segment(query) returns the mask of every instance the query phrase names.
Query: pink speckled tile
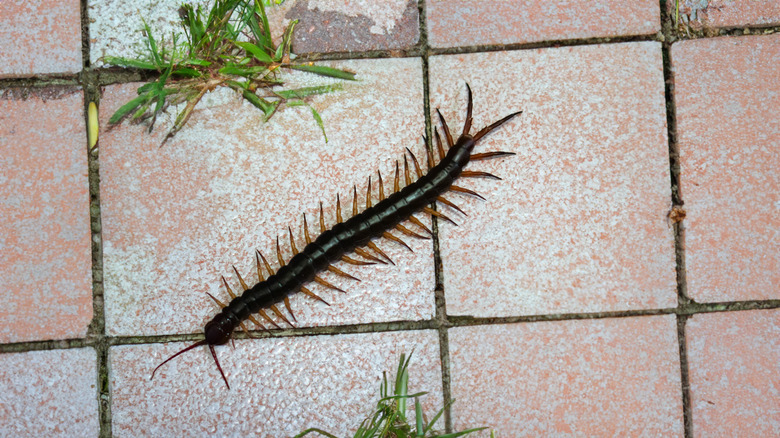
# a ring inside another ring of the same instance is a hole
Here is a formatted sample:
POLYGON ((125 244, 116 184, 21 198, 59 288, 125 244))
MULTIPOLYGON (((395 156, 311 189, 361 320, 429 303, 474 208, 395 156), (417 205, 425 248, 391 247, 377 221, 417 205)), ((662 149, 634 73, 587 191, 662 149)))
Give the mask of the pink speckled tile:
MULTIPOLYGON (((364 204, 367 177, 373 173, 373 197, 377 199, 376 168, 382 169, 386 192, 392 187, 390 171, 407 146, 422 152, 423 117, 421 67, 419 59, 390 59, 342 62, 338 65, 358 71, 359 82, 345 83, 343 91, 311 99, 311 104, 320 112, 330 141, 326 144, 308 108, 281 108, 269 123, 262 123, 262 113, 231 93, 217 93, 196 110, 187 128, 160 148, 166 127, 160 124, 150 137, 143 126, 121 125, 101 137, 101 176, 107 332, 117 335, 197 332, 216 311, 206 292, 225 299, 227 295, 219 280, 224 274, 234 289, 240 286, 230 267, 233 263, 250 283, 256 282, 254 248, 263 252, 275 265, 274 238, 279 236, 286 261, 291 255, 286 226, 292 226, 299 250, 302 246, 302 213, 306 211, 313 236, 318 234, 318 201, 325 201, 325 223, 334 225, 336 192, 341 193, 346 217, 354 182, 359 186, 359 203, 364 204)), ((393 242, 379 244, 398 265, 352 267, 339 262, 338 266, 363 280, 359 283, 324 273, 325 277, 347 289, 346 296, 315 285, 313 289, 332 304, 331 308, 299 294, 291 300, 301 326, 429 319, 434 313, 432 247, 430 241, 409 240, 414 254, 393 242)), ((135 94, 134 85, 108 88, 103 97, 102 120, 135 94)), ((297 75, 304 85, 329 81, 311 76, 297 75)))
POLYGON ((419 18, 417 0, 366 0, 342 2, 335 2, 328 0, 297 0, 283 3, 283 8, 287 10, 284 16, 287 20, 298 19, 299 23, 295 29, 293 47, 294 53, 364 51, 371 50, 406 49, 416 44, 419 39, 419 18))
POLYGON ((0 355, 0 435, 7 437, 37 436, 56 437, 96 437, 99 433, 97 387, 96 354, 92 348, 27 352, 0 355))
POLYGON ((593 320, 579 320, 454 328, 449 333, 452 376, 453 420, 456 429, 488 425, 504 436, 683 436, 683 416, 676 322, 674 314, 659 316, 593 320))
POLYGON ((427 24, 429 28, 429 42, 432 47, 449 47, 474 45, 524 43, 540 41, 652 34, 661 31, 658 1, 648 0, 575 0, 530 2, 526 1, 486 0, 475 2, 466 2, 455 0, 431 0, 426 2, 427 24))
POLYGON ((686 336, 688 353, 693 429, 698 436, 732 436, 759 437, 780 436, 780 310, 776 309, 694 315, 687 323, 686 336))
POLYGON ((0 326, 0 342, 15 342, 83 337, 92 318, 91 255, 86 143, 82 91, 77 89, 47 88, 38 90, 7 89, 0 96, 0 192, 0 288, 3 299, 3 314, 0 326))
POLYGON ((487 196, 487 202, 450 194, 468 213, 458 228, 443 223, 441 246, 448 313, 483 317, 672 307, 677 304, 673 231, 667 221, 670 199, 663 85, 660 44, 647 42, 521 51, 439 56, 430 59, 432 108, 440 107, 449 124, 459 133, 465 116, 466 82, 471 84, 475 98, 475 127, 481 127, 521 108, 525 112, 478 144, 475 152, 506 150, 516 152, 517 156, 472 164, 467 168, 489 171, 503 177, 503 181, 469 179, 461 184, 487 196))
POLYGON ((0 2, 0 57, 3 61, 0 65, 0 77, 23 76, 54 73, 72 73, 77 72, 82 69, 80 0, 40 0, 32 2, 28 1, 12 0, 0 2))
POLYGON ((676 9, 679 5, 680 20, 690 22, 693 27, 703 26, 712 27, 728 27, 764 25, 775 25, 780 23, 780 3, 776 0, 712 0, 708 1, 696 0, 680 0, 678 6, 677 2, 667 2, 667 6, 675 19, 677 13, 676 9))
POLYGON ((687 212, 685 241, 688 296, 698 302, 780 298, 780 242, 777 237, 780 226, 780 177, 777 171, 780 166, 780 122, 776 115, 780 112, 780 76, 776 67, 780 64, 780 35, 703 39, 679 43, 672 46, 681 166, 681 189, 687 212))
POLYGON ((110 349, 113 431, 116 436, 245 436, 274 437, 291 436, 310 427, 317 427, 341 437, 355 430, 362 419, 369 415, 379 397, 379 386, 384 370, 393 380, 400 355, 414 350, 409 369, 409 393, 429 391, 421 400, 430 415, 442 406, 438 337, 435 331, 410 331, 328 336, 318 336, 237 341, 235 349, 218 347, 218 356, 232 388, 227 390, 207 350, 199 348, 170 362, 149 382, 149 375, 153 368, 167 356, 182 348, 185 344, 121 346, 110 349))

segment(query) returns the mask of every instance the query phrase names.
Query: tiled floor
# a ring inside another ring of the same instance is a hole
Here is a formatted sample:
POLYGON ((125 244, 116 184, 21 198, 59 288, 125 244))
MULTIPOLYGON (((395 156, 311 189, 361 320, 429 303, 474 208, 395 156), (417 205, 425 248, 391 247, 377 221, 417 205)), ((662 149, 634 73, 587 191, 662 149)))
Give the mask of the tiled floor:
MULTIPOLYGON (((430 418, 446 401, 457 400, 438 425, 453 430, 489 425, 501 436, 780 436, 780 176, 780 9, 774 1, 679 1, 650 1, 477 2, 378 0, 349 3, 291 0, 268 11, 277 30, 298 18, 293 50, 335 60, 318 62, 355 71, 359 80, 309 102, 323 117, 328 143, 305 107, 283 109, 265 124, 257 110, 229 92, 209 93, 183 131, 160 148, 170 117, 162 118, 150 135, 144 125, 123 124, 107 131, 109 115, 136 94, 130 75, 107 73, 100 56, 142 53, 141 16, 163 36, 175 30, 179 0, 139 1, 0 3, 0 249, 0 280, 4 305, 0 341, 0 436, 290 436, 312 426, 346 437, 374 407, 383 370, 393 374, 400 353, 413 351, 409 392, 428 391, 422 402, 430 418), (299 294, 291 300, 299 328, 271 337, 261 332, 215 350, 232 388, 228 392, 206 348, 201 347, 165 365, 151 382, 150 373, 167 356, 193 342, 217 309, 205 293, 228 299, 220 276, 235 290, 241 287, 232 265, 250 282, 256 282, 255 248, 274 261, 277 235, 285 259, 292 255, 287 226, 301 248, 304 212, 314 235, 319 233, 319 201, 328 226, 334 224, 336 193, 349 211, 354 183, 362 205, 371 174, 376 202, 377 169, 390 191, 396 162, 407 147, 424 158, 423 134, 438 126, 437 107, 457 133, 465 120, 466 82, 474 91, 474 122, 478 128, 518 109, 525 112, 479 143, 477 152, 504 149, 517 155, 472 166, 501 175, 504 180, 472 179, 463 184, 487 196, 485 202, 452 193, 468 217, 443 207, 460 226, 438 222, 436 242, 409 240, 413 253, 390 242, 383 246, 396 265, 341 267, 362 279, 360 283, 325 274, 348 294, 312 287, 330 306, 299 294), (101 133, 98 150, 88 153, 84 107, 88 96, 99 96, 101 133)), ((299 72, 286 77, 302 86, 328 82, 299 72)))

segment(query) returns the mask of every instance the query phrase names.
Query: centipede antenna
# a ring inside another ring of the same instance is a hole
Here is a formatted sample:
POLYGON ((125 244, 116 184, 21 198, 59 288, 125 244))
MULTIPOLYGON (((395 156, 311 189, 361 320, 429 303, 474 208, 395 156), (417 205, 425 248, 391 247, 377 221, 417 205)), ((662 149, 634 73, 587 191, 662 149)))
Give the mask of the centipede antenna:
POLYGON ((367 244, 367 246, 382 256, 393 265, 395 265, 395 264, 392 259, 388 258, 390 257, 385 253, 374 243, 370 241, 367 244))
POLYGON ((264 320, 265 320, 271 324, 278 329, 282 329, 274 320, 269 317, 267 313, 262 309, 257 312, 264 320))
POLYGON ((314 281, 321 285, 335 290, 344 293, 346 293, 346 291, 334 285, 321 277, 315 275, 314 280, 314 281))
POLYGON ((460 176, 463 177, 484 177, 497 180, 501 180, 503 179, 491 173, 480 171, 469 171, 463 170, 465 171, 462 171, 460 176))
POLYGON ((299 251, 298 250, 296 246, 294 238, 290 227, 288 225, 288 230, 290 242, 292 250, 293 256, 297 255, 299 251))
POLYGON ((319 205, 320 209, 320 218, 319 222, 320 226, 320 232, 323 233, 326 231, 324 220, 323 205, 321 201, 320 201, 319 205))
POLYGON ((412 252, 414 252, 411 247, 407 244, 401 239, 387 231, 386 231, 382 233, 382 236, 388 239, 398 243, 402 245, 408 249, 412 252))
POLYGON ((383 182, 381 174, 382 173, 378 170, 378 176, 379 196, 379 200, 381 201, 385 199, 384 189, 383 182))
POLYGON ((307 221, 305 213, 303 213, 304 229, 304 238, 307 245, 311 243, 311 238, 309 233, 307 221))
MULTIPOLYGON (((221 308, 227 307, 226 306, 226 305, 218 299, 211 294, 207 292, 205 293, 221 308)), ((229 287, 228 286, 229 294, 232 294, 232 290, 231 291, 229 287)), ((232 297, 235 297, 235 295, 232 295, 232 297)))
POLYGON ((217 367, 225 383, 228 390, 230 390, 230 387, 227 379, 224 373, 218 360, 214 346, 210 344, 208 344, 209 349, 217 367))
POLYGON ((470 155, 470 162, 482 160, 490 158, 498 157, 502 157, 516 155, 514 152, 497 151, 487 152, 470 155))
POLYGON ((500 126, 511 119, 520 114, 522 114, 522 111, 518 111, 511 114, 495 122, 479 131, 473 138, 473 141, 476 142, 494 129, 500 126))
POLYGON ((436 109, 437 113, 441 123, 445 138, 447 140, 447 144, 449 148, 453 147, 454 145, 453 139, 446 121, 438 108, 436 109))
POLYGON ((425 207, 424 206, 423 211, 437 217, 442 218, 440 219, 446 220, 454 225, 458 226, 457 225, 454 221, 442 213, 432 209, 429 207, 425 207))
POLYGON ((399 162, 400 161, 396 160, 394 185, 394 193, 399 191, 400 189, 400 183, 399 185, 400 180, 399 175, 400 177, 399 170, 399 162))
POLYGON ((436 142, 437 150, 441 161, 445 156, 445 153, 443 147, 442 141, 437 128, 435 128, 434 131, 436 142))
POLYGON ((467 88, 468 97, 467 110, 467 114, 466 119, 463 130, 462 135, 468 135, 472 122, 472 107, 473 109, 472 93, 471 89, 468 83, 466 84, 467 88))
POLYGON ((366 209, 372 207, 372 203, 371 180, 371 176, 368 177, 368 182, 366 200, 366 209))
POLYGON ((301 292, 310 297, 322 302, 327 305, 330 306, 330 304, 326 301, 320 297, 309 290, 309 289, 305 287, 300 287, 301 292))
POLYGON ((282 255, 280 247, 278 235, 276 238, 276 248, 277 258, 280 265, 280 267, 285 266, 286 263, 282 255))
POLYGON ((341 206, 340 201, 340 196, 337 192, 336 212, 336 215, 337 223, 342 223, 343 221, 341 206))
POLYGON ((467 215, 462 209, 452 202, 442 196, 437 196, 436 200, 442 203, 451 207, 464 215, 468 216, 467 215))
POLYGON ((262 270, 260 262, 260 253, 257 249, 256 252, 256 268, 258 276, 259 282, 261 282, 265 281, 265 278, 262 272, 262 270))
POLYGON ((269 274, 270 275, 274 275, 275 273, 274 269, 272 268, 270 264, 264 256, 258 249, 257 252, 262 260, 266 269, 269 274))
POLYGON ((295 322, 297 323, 297 319, 294 314, 291 307, 289 299, 286 295, 283 300, 285 306, 288 311, 292 317, 295 322))
POLYGON ((353 251, 357 254, 376 263, 387 264, 387 262, 371 254, 365 250, 361 248, 355 248, 353 251))
POLYGON ((360 260, 357 260, 353 258, 343 255, 342 257, 341 255, 341 260, 349 264, 359 266, 373 265, 376 263, 372 262, 368 262, 360 260))
POLYGON ((451 185, 449 189, 453 191, 467 194, 478 197, 479 199, 486 200, 483 196, 476 192, 466 188, 455 185, 451 185))
POLYGON ((353 185, 353 202, 352 215, 353 217, 357 215, 358 213, 358 201, 357 196, 356 185, 353 185))
POLYGON ((153 379, 157 370, 170 361, 175 358, 182 354, 195 348, 203 345, 207 345, 207 341, 204 339, 193 344, 179 351, 168 358, 157 366, 153 371, 150 378, 150 382, 153 379))
POLYGON ((273 312, 273 313, 293 328, 295 328, 295 324, 294 326, 281 312, 276 305, 273 305, 268 308, 273 312))
POLYGON ((416 157, 409 148, 405 148, 410 155, 414 165, 415 171, 417 175, 418 179, 423 175, 418 161, 416 157))
POLYGON ((332 272, 343 277, 358 281, 362 281, 360 279, 353 276, 339 269, 332 265, 328 265, 327 269, 332 272))
POLYGON ((414 215, 410 215, 410 216, 408 220, 414 224, 422 228, 432 236, 433 235, 432 230, 416 217, 414 215))
POLYGON ((430 237, 419 234, 412 231, 406 227, 400 224, 397 224, 394 228, 398 230, 404 234, 409 236, 418 238, 423 239, 430 239, 430 237))
POLYGON ((405 154, 403 159, 404 163, 404 177, 405 183, 407 186, 411 184, 411 179, 410 172, 406 156, 405 154))
POLYGON ((243 279, 239 272, 233 264, 232 267, 234 271, 237 276, 241 286, 244 291, 248 290, 249 288, 248 286, 243 279))

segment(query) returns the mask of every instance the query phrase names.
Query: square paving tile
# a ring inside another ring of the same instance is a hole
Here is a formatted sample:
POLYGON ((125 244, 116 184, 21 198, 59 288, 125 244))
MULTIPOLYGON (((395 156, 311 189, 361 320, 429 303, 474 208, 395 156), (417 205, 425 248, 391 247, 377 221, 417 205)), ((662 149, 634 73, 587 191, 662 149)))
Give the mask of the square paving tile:
MULTIPOLYGON (((424 131, 421 64, 417 58, 341 62, 337 65, 357 71, 359 81, 344 84, 344 91, 313 98, 311 104, 320 112, 330 142, 326 143, 307 107, 281 108, 268 123, 262 123, 262 113, 231 93, 216 93, 195 111, 186 129, 160 148, 168 120, 160 120, 151 136, 144 126, 122 124, 101 137, 102 210, 107 331, 113 335, 197 332, 216 311, 206 292, 226 300, 220 277, 225 275, 234 291, 240 287, 231 267, 233 263, 250 284, 256 283, 255 248, 261 251, 276 266, 274 240, 278 235, 285 261, 291 257, 287 226, 291 226, 299 248, 303 247, 302 213, 306 212, 313 236, 318 235, 319 201, 325 202, 325 224, 334 225, 336 193, 340 193, 346 218, 354 184, 358 184, 359 204, 364 205, 367 178, 373 174, 373 199, 377 200, 376 170, 382 170, 386 192, 390 190, 393 165, 408 146, 424 156, 421 135, 424 131)), ((351 267, 339 262, 339 267, 364 280, 359 283, 325 274, 328 279, 348 290, 346 295, 313 285, 314 291, 332 304, 328 307, 298 293, 291 301, 300 325, 333 325, 384 321, 429 319, 434 313, 434 277, 431 241, 409 241, 414 253, 391 241, 380 245, 397 265, 351 267)), ((103 95, 102 120, 134 95, 137 84, 109 87, 103 95)), ((304 86, 329 80, 296 75, 304 86)))
POLYGON ((780 225, 780 148, 780 118, 780 75, 776 67, 780 64, 780 35, 694 39, 673 45, 671 55, 674 68, 677 121, 681 164, 681 189, 687 215, 684 223, 688 296, 699 302, 725 301, 780 298, 780 241, 777 236, 780 225))
POLYGON ((74 73, 82 70, 80 0, 39 0, 37 1, 0 1, 0 59, 4 60, 0 66, 0 77, 25 76, 58 73, 74 73))
POLYGON ((780 309, 692 315, 687 324, 686 334, 693 426, 695 436, 730 436, 761 437, 778 436, 780 432, 780 309))
POLYGON ((478 45, 524 43, 541 41, 651 34, 660 31, 659 2, 648 0, 576 0, 531 2, 527 1, 487 0, 468 2, 453 0, 431 0, 425 2, 430 45, 436 48, 478 45))
POLYGON ((0 332, 0 342, 15 342, 84 337, 92 317, 91 253, 87 161, 83 98, 81 89, 53 88, 36 89, 6 89, 0 95, 0 147, 3 152, 0 158, 0 288, 3 292, 4 312, 0 332))
POLYGON ((676 322, 675 315, 613 319, 579 320, 452 328, 449 333, 453 398, 457 400, 453 407, 453 422, 457 431, 468 427, 489 426, 503 436, 683 436, 683 416, 676 322))
POLYGON ((400 355, 414 350, 409 369, 409 393, 429 391, 421 400, 430 418, 442 405, 438 335, 433 331, 406 331, 347 335, 302 337, 236 341, 236 349, 217 347, 220 362, 232 387, 227 390, 207 350, 200 347, 178 358, 163 367, 152 382, 148 379, 156 364, 187 344, 121 346, 110 349, 113 431, 116 436, 292 436, 310 427, 317 427, 339 436, 353 434, 360 422, 369 415, 379 399, 379 387, 383 371, 387 371, 389 381, 394 381, 400 355))
POLYGON ((476 145, 476 152, 503 150, 515 152, 517 156, 471 164, 467 168, 489 171, 505 178, 501 181, 471 179, 461 184, 487 196, 487 202, 454 194, 449 196, 468 212, 458 227, 443 223, 441 246, 448 314, 484 317, 671 307, 677 304, 673 231, 666 217, 670 207, 669 164, 660 44, 650 42, 505 52, 436 56, 430 59, 432 109, 438 106, 455 131, 459 133, 465 116, 466 82, 470 83, 475 96, 474 125, 477 129, 516 110, 524 113, 476 145))
POLYGON ((97 437, 99 432, 96 360, 95 351, 91 348, 59 350, 4 354, 0 355, 0 419, 0 435, 7 437, 36 436, 59 437, 97 437))

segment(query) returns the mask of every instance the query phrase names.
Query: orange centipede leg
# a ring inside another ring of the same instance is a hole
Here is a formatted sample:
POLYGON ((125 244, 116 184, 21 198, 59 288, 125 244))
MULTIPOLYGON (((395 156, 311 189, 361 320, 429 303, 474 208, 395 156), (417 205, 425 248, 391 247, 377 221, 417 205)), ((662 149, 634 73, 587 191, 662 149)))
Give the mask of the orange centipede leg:
POLYGON ((503 179, 491 173, 480 171, 469 171, 466 170, 462 171, 460 176, 463 177, 484 177, 493 179, 497 180, 501 180, 503 179))
POLYGON ((378 176, 379 196, 379 200, 381 201, 385 199, 384 189, 382 177, 380 171, 378 171, 378 176))
POLYGON ((388 239, 398 243, 402 245, 411 251, 414 252, 408 244, 401 239, 387 231, 386 231, 382 233, 382 236, 388 239))
POLYGON ((445 153, 443 147, 442 141, 437 129, 434 130, 436 140, 436 144, 438 153, 441 161, 445 156, 445 153))
POLYGON ((310 297, 322 302, 327 305, 330 306, 330 304, 307 288, 305 287, 301 287, 301 292, 310 297))
MULTIPOLYGON (((449 148, 452 148, 454 145, 453 139, 446 121, 438 108, 436 109, 437 113, 442 125, 443 131, 449 148)), ((476 142, 476 138, 474 141, 476 142)))
POLYGON ((423 229, 431 235, 433 235, 433 234, 432 230, 421 221, 413 215, 412 215, 407 219, 411 222, 423 229))
POLYGON ((429 207, 425 207, 424 206, 423 211, 432 215, 440 218, 444 220, 446 220, 454 225, 458 226, 457 225, 453 220, 442 213, 432 209, 429 207))
POLYGON ((294 328, 295 327, 283 314, 278 308, 275 304, 269 307, 269 308, 274 314, 280 318, 289 325, 294 328))
POLYGON ((494 151, 490 152, 487 152, 470 155, 470 161, 477 161, 497 157, 502 157, 516 155, 514 152, 498 151, 494 151))
POLYGON ((358 281, 362 281, 360 279, 353 276, 339 269, 332 265, 329 265, 327 269, 332 272, 343 277, 358 281))
POLYGON ((390 257, 385 253, 374 243, 370 241, 367 244, 367 246, 382 256, 393 265, 395 265, 395 264, 392 259, 388 258, 390 257))
POLYGON ((414 165, 415 171, 417 175, 418 178, 421 178, 423 175, 423 171, 422 173, 421 168, 418 161, 416 157, 409 148, 405 148, 410 155, 414 165))
POLYGON ((430 237, 419 234, 412 231, 406 227, 400 224, 397 224, 394 228, 398 230, 404 234, 409 236, 418 238, 423 239, 430 239, 430 237))
POLYGON ((467 106, 467 114, 462 133, 461 135, 468 135, 472 122, 472 107, 473 109, 472 92, 470 87, 467 82, 466 86, 467 86, 468 99, 467 106))
POLYGON ((475 196, 479 198, 479 199, 486 200, 483 196, 476 192, 459 186, 453 185, 448 189, 450 190, 475 196))
POLYGON ((465 215, 467 215, 462 209, 452 202, 442 196, 437 196, 436 200, 443 203, 444 204, 449 206, 456 210, 465 215))
POLYGON ((297 322, 297 318, 295 316, 293 311, 292 310, 289 299, 286 295, 283 300, 283 302, 286 308, 292 317, 295 322, 297 322))
POLYGON ((343 293, 347 293, 344 290, 336 286, 324 279, 318 276, 314 276, 314 281, 321 285, 335 290, 343 293))

